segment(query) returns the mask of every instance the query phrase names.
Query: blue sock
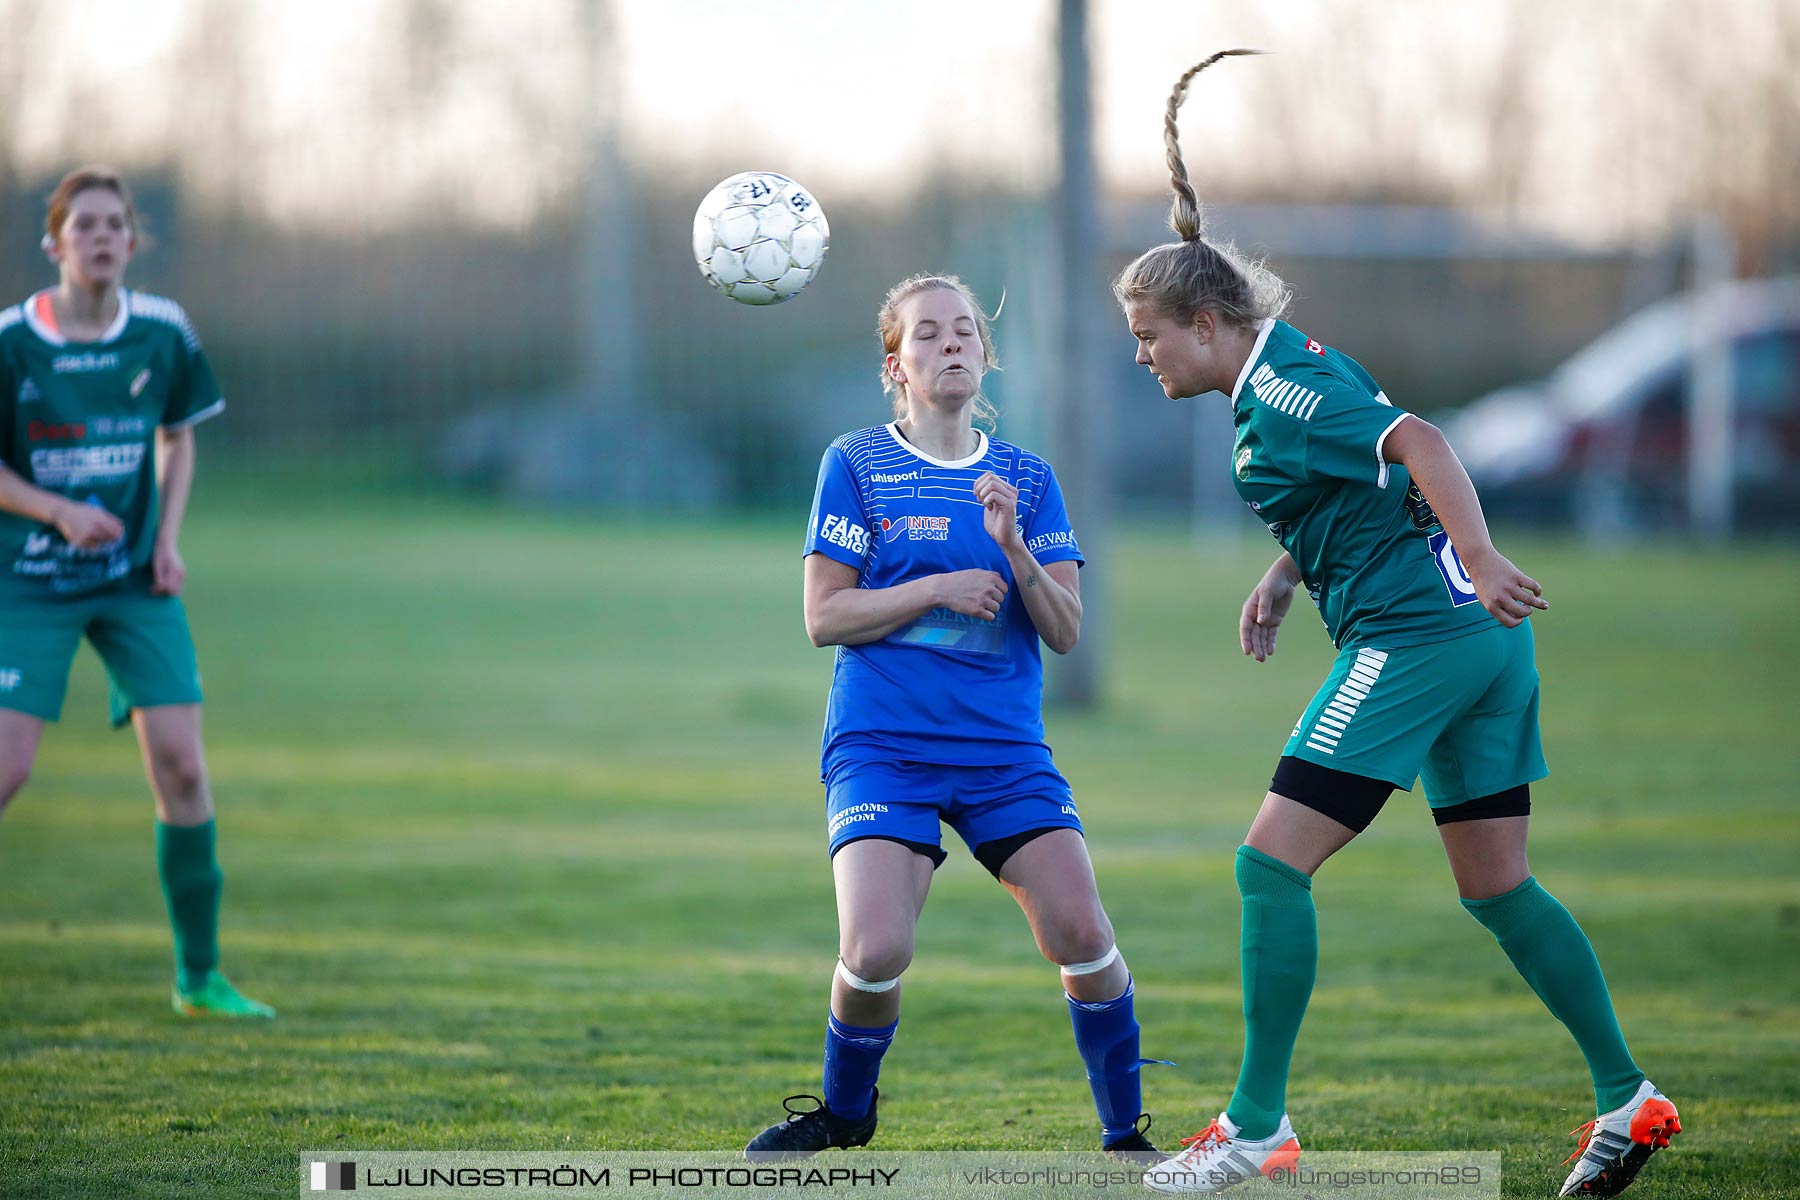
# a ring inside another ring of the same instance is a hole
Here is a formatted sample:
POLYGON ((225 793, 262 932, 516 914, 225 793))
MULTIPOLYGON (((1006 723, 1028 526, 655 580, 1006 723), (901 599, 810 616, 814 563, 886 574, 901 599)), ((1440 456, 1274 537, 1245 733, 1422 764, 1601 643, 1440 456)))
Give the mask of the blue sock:
POLYGON ((1124 993, 1109 1001, 1089 1002, 1067 997, 1077 1049, 1082 1057, 1103 1131, 1103 1141, 1112 1142, 1133 1132, 1142 1110, 1140 1078, 1140 1031, 1133 1009, 1133 987, 1129 979, 1124 993))
POLYGON ((828 1028, 825 1043, 823 1082, 823 1101, 832 1114, 840 1118, 853 1121, 862 1119, 869 1111, 882 1057, 893 1042, 898 1020, 884 1027, 860 1027, 844 1024, 828 1012, 828 1028))

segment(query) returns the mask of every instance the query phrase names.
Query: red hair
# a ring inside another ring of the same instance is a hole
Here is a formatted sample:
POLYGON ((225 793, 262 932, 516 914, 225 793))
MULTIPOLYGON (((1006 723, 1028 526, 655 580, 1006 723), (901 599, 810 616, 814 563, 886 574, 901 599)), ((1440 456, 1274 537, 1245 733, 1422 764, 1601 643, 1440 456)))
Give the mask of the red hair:
POLYGON ((48 198, 45 226, 46 245, 53 244, 59 236, 76 196, 85 191, 98 188, 113 191, 125 205, 127 223, 133 235, 138 233, 138 221, 134 201, 121 175, 112 169, 98 166, 87 166, 72 171, 63 178, 48 198))

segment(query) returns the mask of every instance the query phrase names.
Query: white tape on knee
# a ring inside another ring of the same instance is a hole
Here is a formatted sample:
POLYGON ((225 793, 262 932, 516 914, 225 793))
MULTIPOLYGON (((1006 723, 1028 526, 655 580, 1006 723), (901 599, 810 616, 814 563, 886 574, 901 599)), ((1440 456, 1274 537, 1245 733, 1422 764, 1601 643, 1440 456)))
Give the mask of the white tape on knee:
POLYGON ((1061 965, 1062 974, 1077 976, 1092 974, 1103 970, 1120 957, 1120 952, 1115 944, 1106 955, 1092 961, 1061 965))
POLYGON ((842 980, 853 989, 867 993, 883 993, 895 987, 899 981, 898 977, 884 981, 874 981, 866 980, 850 971, 840 957, 835 971, 842 980))

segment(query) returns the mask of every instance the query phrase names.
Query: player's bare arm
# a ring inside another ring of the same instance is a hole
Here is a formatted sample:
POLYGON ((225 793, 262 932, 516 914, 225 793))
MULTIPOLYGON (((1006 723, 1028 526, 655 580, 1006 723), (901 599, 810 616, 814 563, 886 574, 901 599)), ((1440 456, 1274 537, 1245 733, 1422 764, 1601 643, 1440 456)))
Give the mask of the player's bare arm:
POLYGON ((152 561, 152 590, 154 594, 178 595, 185 584, 185 565, 178 547, 180 531, 191 491, 195 471, 196 453, 194 431, 190 428, 172 429, 158 428, 156 437, 157 461, 162 502, 152 561))
POLYGON ((1410 414, 1390 431, 1382 448, 1387 461, 1403 464, 1432 508, 1469 573, 1482 606, 1507 628, 1517 626, 1535 610, 1548 609, 1539 583, 1521 571, 1493 547, 1477 495, 1464 468, 1439 430, 1428 422, 1410 414))
POLYGON ((95 549, 118 539, 123 533, 123 526, 119 519, 98 505, 77 502, 35 486, 10 469, 0 465, 0 509, 54 526, 72 546, 85 550, 95 549))
POLYGON ((1018 489, 991 472, 986 472, 973 483, 976 497, 984 506, 984 528, 1005 554, 1024 603, 1043 642, 1058 654, 1067 654, 1079 640, 1082 611, 1079 595, 1079 565, 1072 561, 1055 563, 1047 567, 1040 565, 1027 548, 1019 530, 1017 514, 1018 489))
POLYGON ((1290 608, 1295 591, 1302 578, 1297 565, 1288 553, 1284 552, 1271 566, 1246 599, 1240 614, 1240 643, 1244 653, 1261 663, 1274 653, 1278 628, 1290 608))
POLYGON ((931 610, 942 607, 983 620, 993 620, 1005 598, 1007 584, 997 572, 977 569, 925 576, 891 588, 871 589, 859 587, 859 570, 818 553, 806 557, 803 608, 808 636, 815 646, 856 645, 876 641, 908 625, 931 610))

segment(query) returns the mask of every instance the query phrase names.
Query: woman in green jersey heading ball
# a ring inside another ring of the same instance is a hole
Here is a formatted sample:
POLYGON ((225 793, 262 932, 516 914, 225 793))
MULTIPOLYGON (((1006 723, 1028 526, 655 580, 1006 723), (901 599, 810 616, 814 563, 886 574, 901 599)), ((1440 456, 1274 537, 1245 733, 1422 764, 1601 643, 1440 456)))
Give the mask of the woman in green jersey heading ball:
POLYGON ((42 248, 60 270, 60 283, 0 312, 0 809, 13 798, 29 776, 45 723, 60 718, 71 662, 84 634, 100 655, 111 679, 113 723, 135 725, 156 803, 158 865, 174 932, 176 969, 173 1003, 182 1014, 270 1018, 274 1010, 239 994, 218 970, 217 928, 222 879, 215 855, 214 815, 202 745, 200 679, 180 593, 186 577, 178 542, 196 462, 193 427, 225 407, 195 332, 182 308, 170 300, 124 289, 123 276, 137 245, 136 213, 124 181, 109 171, 88 167, 65 177, 50 198, 42 248))
POLYGON ((1171 399, 1221 392, 1231 399, 1235 432, 1231 464, 1236 488, 1285 550, 1244 602, 1239 627, 1243 652, 1264 661, 1300 585, 1311 595, 1341 655, 1291 735, 1235 865, 1243 906, 1241 954, 1247 1032, 1239 1079, 1226 1111, 1146 1179, 1158 1191, 1208 1193, 1292 1166, 1301 1150, 1284 1105, 1291 1054, 1313 985, 1318 951, 1311 877, 1370 823, 1393 790, 1421 778, 1465 908, 1491 932, 1524 978, 1575 1037, 1592 1071, 1599 1116, 1587 1126, 1562 1195, 1613 1195, 1681 1128, 1675 1108, 1646 1078, 1627 1052, 1594 951, 1574 919, 1530 874, 1526 852, 1530 784, 1547 774, 1538 739, 1538 681, 1528 616, 1548 608, 1539 585, 1494 549, 1469 478, 1436 427, 1393 406, 1360 364, 1281 321, 1290 292, 1268 269, 1202 238, 1199 208, 1179 152, 1175 120, 1190 79, 1230 50, 1185 72, 1168 102, 1164 133, 1176 197, 1171 220, 1180 240, 1151 249, 1126 268, 1114 286, 1145 364, 1171 399))

